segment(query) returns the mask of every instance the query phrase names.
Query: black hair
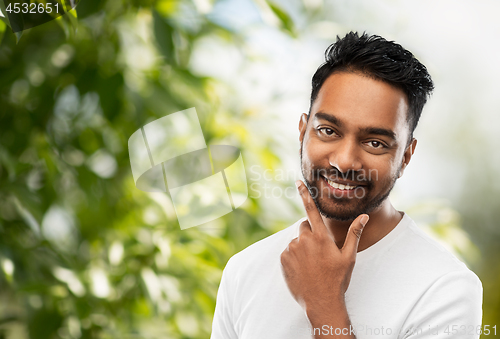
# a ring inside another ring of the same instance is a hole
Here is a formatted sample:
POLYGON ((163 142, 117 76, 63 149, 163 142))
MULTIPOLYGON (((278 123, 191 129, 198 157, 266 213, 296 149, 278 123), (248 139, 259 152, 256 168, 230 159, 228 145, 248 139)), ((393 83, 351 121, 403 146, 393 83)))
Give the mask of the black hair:
POLYGON ((432 79, 425 66, 416 59, 412 53, 393 41, 389 41, 377 35, 368 36, 365 31, 360 37, 357 32, 351 31, 343 38, 337 37, 337 41, 328 47, 325 52, 325 62, 317 70, 312 79, 312 89, 308 119, 314 102, 317 97, 321 87, 327 78, 335 72, 359 72, 374 79, 381 80, 401 90, 406 94, 409 106, 407 119, 410 127, 410 142, 424 106, 434 87, 432 79))

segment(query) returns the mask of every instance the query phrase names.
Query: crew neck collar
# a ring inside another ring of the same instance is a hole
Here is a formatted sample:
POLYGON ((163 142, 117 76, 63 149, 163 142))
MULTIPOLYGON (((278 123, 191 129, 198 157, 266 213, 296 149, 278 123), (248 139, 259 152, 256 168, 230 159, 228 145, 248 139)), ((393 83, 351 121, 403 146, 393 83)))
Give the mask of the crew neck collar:
POLYGON ((364 258, 368 258, 373 256, 377 252, 384 248, 389 246, 407 227, 411 221, 410 217, 405 213, 403 211, 403 216, 397 225, 387 234, 381 239, 369 247, 357 253, 356 261, 365 260, 364 258))
MULTIPOLYGON (((403 216, 397 225, 386 235, 381 239, 369 247, 357 253, 356 261, 363 260, 372 256, 377 252, 391 244, 393 240, 397 238, 408 226, 412 221, 410 217, 403 211, 403 216)), ((297 222, 297 226, 295 232, 295 237, 298 237, 299 233, 300 225, 308 217, 303 217, 297 222)))

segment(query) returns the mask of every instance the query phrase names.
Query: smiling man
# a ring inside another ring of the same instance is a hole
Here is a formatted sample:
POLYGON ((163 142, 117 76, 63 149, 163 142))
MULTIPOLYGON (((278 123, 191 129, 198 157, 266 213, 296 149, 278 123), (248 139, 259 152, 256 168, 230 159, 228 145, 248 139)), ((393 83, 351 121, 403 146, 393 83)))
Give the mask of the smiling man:
POLYGON ((272 338, 480 338, 482 311, 482 285, 476 275, 454 256, 422 232, 406 214, 395 209, 388 198, 393 186, 408 165, 417 144, 413 134, 427 98, 433 89, 433 83, 425 67, 408 51, 399 45, 377 36, 360 35, 351 32, 327 49, 325 63, 319 67, 312 79, 311 104, 309 114, 303 114, 299 122, 301 167, 304 180, 296 182, 307 216, 284 230, 254 244, 231 258, 225 268, 219 289, 212 333, 212 339, 233 338, 255 339, 272 338))

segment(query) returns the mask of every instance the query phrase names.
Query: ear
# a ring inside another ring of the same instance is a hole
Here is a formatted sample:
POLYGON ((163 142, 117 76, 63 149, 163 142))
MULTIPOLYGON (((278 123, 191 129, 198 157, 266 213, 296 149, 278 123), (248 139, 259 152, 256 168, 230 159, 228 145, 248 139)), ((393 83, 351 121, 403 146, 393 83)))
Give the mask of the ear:
POLYGON ((403 174, 406 167, 409 163, 414 152, 416 147, 417 141, 414 137, 405 151, 403 158, 403 161, 398 178, 402 177, 403 174))
POLYGON ((303 113, 302 113, 300 118, 299 125, 299 139, 300 143, 302 143, 306 130, 308 118, 307 119, 307 114, 303 113))

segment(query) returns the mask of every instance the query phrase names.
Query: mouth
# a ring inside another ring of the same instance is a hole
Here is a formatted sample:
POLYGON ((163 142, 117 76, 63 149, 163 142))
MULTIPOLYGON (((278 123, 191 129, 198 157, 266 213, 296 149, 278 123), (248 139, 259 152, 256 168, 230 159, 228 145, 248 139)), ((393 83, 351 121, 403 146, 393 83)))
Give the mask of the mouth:
POLYGON ((356 184, 343 181, 336 180, 334 181, 323 176, 323 177, 328 184, 333 188, 342 191, 350 191, 354 190, 358 187, 361 187, 365 185, 362 185, 356 184))
POLYGON ((359 183, 355 183, 342 180, 337 180, 339 179, 332 180, 323 176, 323 179, 329 191, 329 197, 332 197, 336 199, 341 199, 345 198, 352 199, 356 197, 361 198, 365 196, 367 188, 367 184, 360 185, 359 183))

